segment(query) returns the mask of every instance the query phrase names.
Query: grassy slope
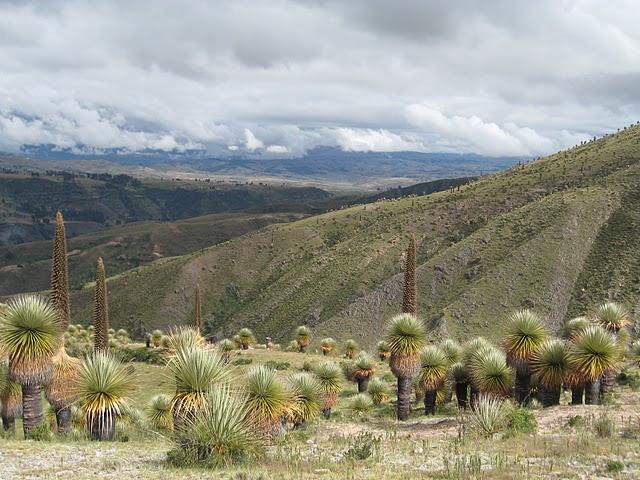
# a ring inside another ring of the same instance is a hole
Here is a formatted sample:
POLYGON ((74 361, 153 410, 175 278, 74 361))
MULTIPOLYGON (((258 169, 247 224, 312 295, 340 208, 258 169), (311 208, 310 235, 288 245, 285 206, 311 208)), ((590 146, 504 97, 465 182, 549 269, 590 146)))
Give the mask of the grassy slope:
MULTIPOLYGON (((278 213, 260 214, 233 213, 229 214, 214 214, 172 222, 137 222, 75 237, 68 240, 69 263, 72 288, 79 288, 94 277, 96 257, 103 256, 112 275, 154 261, 159 258, 176 256, 198 250, 204 245, 214 245, 273 223, 286 222, 301 218, 301 214, 278 213)), ((33 290, 43 290, 48 288, 50 271, 51 241, 47 240, 11 246, 0 247, 0 294, 4 295, 33 290)))
MULTIPOLYGON (((403 249, 409 232, 418 236, 420 313, 436 328, 462 338, 469 333, 496 334, 506 313, 513 308, 531 305, 547 316, 554 327, 566 316, 590 308, 605 295, 600 286, 614 283, 605 290, 634 307, 637 301, 637 242, 633 242, 637 225, 625 219, 638 217, 638 203, 633 196, 640 178, 640 127, 632 127, 619 134, 478 180, 456 191, 357 206, 282 225, 272 226, 196 253, 132 271, 109 280, 112 320, 116 326, 132 315, 151 325, 165 326, 191 320, 193 287, 197 281, 204 287, 204 315, 215 322, 222 333, 229 334, 242 325, 253 327, 259 336, 270 335, 280 341, 298 324, 309 323, 319 335, 352 336, 369 345, 378 337, 384 321, 399 309, 403 249), (618 266, 617 245, 624 240, 626 262, 618 266), (594 290, 581 295, 581 284, 594 290), (608 271, 615 266, 615 282, 608 271)), ((91 291, 83 291, 73 298, 77 320, 89 319, 91 291)))

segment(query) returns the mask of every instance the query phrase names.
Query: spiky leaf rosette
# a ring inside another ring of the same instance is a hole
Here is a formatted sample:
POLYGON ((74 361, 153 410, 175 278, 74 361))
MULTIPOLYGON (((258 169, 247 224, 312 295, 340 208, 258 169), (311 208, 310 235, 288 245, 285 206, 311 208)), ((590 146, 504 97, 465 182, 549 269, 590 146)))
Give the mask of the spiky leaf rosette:
POLYGON ((594 314, 595 321, 601 326, 607 330, 616 333, 625 327, 629 322, 630 315, 626 308, 619 304, 612 302, 607 302, 597 307, 597 308, 594 314))
POLYGON ((569 357, 570 367, 573 372, 585 381, 593 381, 600 378, 604 374, 616 367, 619 359, 619 349, 613 336, 610 332, 599 326, 590 326, 581 334, 575 338, 569 352, 569 357))
POLYGON ((292 375, 288 379, 288 388, 292 395, 294 406, 292 410, 291 420, 297 424, 316 418, 320 413, 322 405, 322 392, 320 384, 316 376, 306 372, 300 372, 292 375))
POLYGON ((165 394, 154 395, 145 409, 146 418, 154 429, 161 430, 173 430, 173 418, 171 408, 171 398, 165 394))
POLYGON ((323 338, 321 341, 321 348, 324 354, 327 355, 331 353, 335 350, 337 344, 335 340, 330 337, 326 337, 328 338, 323 338))
POLYGON ((631 346, 630 351, 630 355, 631 359, 636 365, 640 367, 640 341, 635 341, 631 346))
POLYGON ((403 294, 403 299, 402 312, 408 314, 417 315, 417 298, 416 275, 416 247, 414 235, 411 235, 406 253, 406 260, 404 281, 403 294))
POLYGON ((188 327, 183 326, 176 328, 171 331, 167 341, 168 345, 167 348, 173 353, 183 350, 187 350, 204 347, 206 343, 204 339, 196 329, 188 327))
POLYGON ((287 388, 277 376, 275 371, 263 365, 249 368, 245 376, 245 389, 249 411, 249 415, 253 424, 266 436, 272 436, 278 433, 278 426, 282 417, 296 412, 291 400, 292 396, 287 388))
POLYGON ((588 327, 593 324, 587 317, 581 316, 580 317, 576 317, 567 321, 564 326, 563 333, 564 338, 571 340, 580 334, 588 327))
POLYGON ((49 381, 52 374, 52 358, 60 346, 60 334, 57 322, 58 317, 57 313, 47 301, 37 296, 31 295, 24 295, 11 300, 0 320, 0 347, 2 351, 9 359, 11 378, 23 385, 40 385, 49 381))
POLYGON ((106 275, 103 259, 99 257, 97 263, 95 287, 94 310, 94 349, 98 352, 104 352, 108 350, 109 333, 108 306, 107 294, 106 275))
POLYGON ((69 294, 67 253, 64 220, 61 212, 59 210, 56 215, 52 257, 51 284, 51 304, 58 314, 58 322, 62 331, 66 329, 70 321, 70 307, 69 294))
POLYGON ((241 345, 243 348, 247 348, 251 345, 256 343, 255 337, 252 331, 248 328, 242 328, 238 333, 238 337, 241 345))
POLYGON ((363 415, 368 413, 372 410, 373 406, 373 401, 369 394, 365 393, 359 393, 352 398, 349 405, 349 409, 356 414, 363 415))
POLYGON ((390 390, 389 386, 386 382, 379 378, 373 378, 367 387, 367 392, 370 396, 374 404, 374 405, 378 405, 387 401, 388 401, 390 394, 390 390))
POLYGON ((439 348, 430 344, 423 351, 420 357, 420 371, 418 375, 418 379, 419 383, 424 390, 436 390, 442 386, 446 378, 449 365, 448 359, 443 351, 439 348))
POLYGON ((387 341, 383 340, 380 341, 376 343, 376 350, 381 359, 385 359, 389 357, 390 355, 389 345, 387 341))
POLYGON ((549 339, 544 342, 541 345, 531 358, 531 368, 532 372, 542 385, 549 387, 562 386, 569 369, 569 354, 567 346, 564 341, 557 339, 549 339))
POLYGON ((235 342, 229 339, 225 338, 218 343, 218 348, 221 352, 226 353, 228 353, 232 351, 237 348, 237 346, 235 342))
POLYGON ((76 385, 80 374, 81 364, 80 360, 67 354, 65 349, 62 346, 53 358, 53 373, 51 379, 45 387, 45 395, 50 404, 57 410, 69 407, 76 401, 78 397, 76 385))
POLYGON ((450 368, 450 373, 451 377, 455 383, 467 383, 470 379, 469 371, 467 366, 461 362, 457 362, 452 364, 450 368))
POLYGON ((109 352, 95 352, 94 354, 86 358, 81 366, 77 384, 77 389, 79 397, 79 402, 85 424, 88 428, 96 425, 100 431, 106 431, 116 418, 124 413, 128 404, 128 396, 133 389, 134 383, 130 373, 130 368, 109 352))
POLYGON ((451 365, 460 361, 462 357, 462 348, 459 343, 454 340, 450 339, 446 339, 438 345, 445 355, 450 366, 451 365))
POLYGON ((488 340, 483 337, 475 337, 464 344, 462 352, 462 361, 465 365, 470 366, 473 362, 473 360, 477 353, 479 351, 486 348, 495 348, 488 340))
POLYGON ((202 324, 202 312, 201 297, 200 286, 196 283, 195 294, 194 317, 194 328, 196 332, 200 333, 202 324))
POLYGON ((296 340, 297 344, 301 347, 306 347, 310 344, 311 338, 311 331, 307 326, 302 325, 302 326, 297 327, 295 332, 296 340))
POLYGON ((389 344, 390 358, 389 364, 392 371, 397 377, 410 378, 416 375, 419 368, 419 355, 426 342, 426 332, 423 322, 413 315, 405 313, 392 318, 387 329, 387 336, 386 340, 389 344))
POLYGON ((375 373, 376 367, 374 360, 366 352, 362 351, 356 357, 353 363, 352 373, 355 379, 363 379, 372 377, 375 373))
POLYGON ((531 357, 540 346, 548 337, 548 332, 541 318, 531 310, 525 309, 511 313, 503 342, 508 360, 518 368, 525 368, 531 357))
POLYGON ((348 358, 353 358, 353 357, 358 350, 358 345, 356 341, 352 339, 348 339, 345 343, 344 345, 345 353, 348 358))
POLYGON ((514 371, 507 364, 505 354, 496 348, 480 348, 475 355, 471 367, 471 375, 473 383, 484 393, 505 396, 509 395, 514 383, 514 371))
POLYGON ((174 416, 183 419, 192 415, 205 403, 207 393, 212 386, 226 383, 230 378, 230 372, 226 367, 221 355, 214 351, 197 348, 186 348, 177 351, 169 360, 167 365, 168 369, 175 379, 176 385, 176 392, 172 400, 171 408, 174 416))
POLYGON ((10 378, 10 374, 8 361, 2 361, 0 364, 0 404, 2 411, 2 416, 9 418, 16 418, 22 416, 22 392, 21 385, 10 378))
POLYGON ((342 389, 344 376, 343 375, 340 366, 333 362, 324 362, 317 366, 314 372, 319 382, 323 397, 323 409, 331 408, 335 405, 338 395, 342 389))
POLYGON ((206 401, 195 416, 186 420, 185 427, 178 432, 176 440, 179 447, 183 452, 189 462, 212 468, 221 468, 228 467, 243 460, 249 455, 255 453, 259 450, 259 440, 256 436, 250 420, 250 412, 245 397, 223 386, 218 386, 207 392, 206 401))

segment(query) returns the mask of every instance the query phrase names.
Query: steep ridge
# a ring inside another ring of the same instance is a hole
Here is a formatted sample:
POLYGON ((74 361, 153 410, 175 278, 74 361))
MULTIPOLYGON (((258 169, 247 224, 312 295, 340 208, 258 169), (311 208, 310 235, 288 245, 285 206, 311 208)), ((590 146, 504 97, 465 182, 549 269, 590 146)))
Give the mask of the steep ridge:
MULTIPOLYGON (((496 337, 509 310, 525 306, 536 307, 556 330, 565 317, 587 310, 607 296, 624 301, 635 309, 638 299, 638 254, 633 238, 639 227, 640 203, 636 198, 640 181, 640 127, 633 126, 613 135, 481 179, 452 191, 356 206, 282 225, 273 225, 191 255, 169 259, 109 279, 111 313, 115 325, 137 320, 147 326, 166 326, 191 321, 194 285, 199 282, 204 292, 203 316, 218 333, 228 335, 241 326, 251 326, 258 335, 286 339, 297 324, 308 323, 318 335, 327 333, 340 338, 353 337, 368 345, 379 335, 385 319, 400 309, 400 276, 407 235, 413 232, 419 240, 418 263, 419 312, 437 333, 445 331, 462 339, 471 333, 496 337), (624 255, 617 253, 624 239, 624 255)), ((90 287, 74 295, 75 318, 81 322, 90 319, 90 287)))

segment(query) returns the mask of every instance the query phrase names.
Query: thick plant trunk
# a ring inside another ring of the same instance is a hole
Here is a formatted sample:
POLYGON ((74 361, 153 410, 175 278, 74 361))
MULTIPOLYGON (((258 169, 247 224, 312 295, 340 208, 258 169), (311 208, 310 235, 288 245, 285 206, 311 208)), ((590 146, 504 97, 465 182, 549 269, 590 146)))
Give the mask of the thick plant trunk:
POLYGON ((9 432, 15 434, 15 419, 11 417, 5 416, 3 414, 2 419, 3 429, 5 432, 9 432))
POLYGON ((435 415, 435 411, 437 394, 435 390, 426 390, 424 398, 424 411, 425 415, 435 415))
POLYGON ((331 408, 325 408, 327 409, 323 409, 322 412, 325 419, 330 419, 331 415, 331 408))
POLYGON ((590 405, 595 405, 599 404, 600 380, 596 380, 585 383, 585 404, 590 405))
POLYGON ((605 395, 613 392, 615 386, 616 376, 617 376, 615 371, 609 371, 602 376, 600 380, 600 402, 605 395))
POLYGON ((369 377, 365 377, 363 378, 359 378, 357 379, 358 389, 358 393, 364 393, 367 391, 369 382, 369 377))
POLYGON ((456 395, 458 406, 459 408, 466 409, 468 408, 468 383, 464 382, 455 384, 456 395))
POLYGON ((475 385, 471 384, 471 408, 474 409, 477 402, 480 394, 480 390, 475 385))
POLYGON ((327 356, 327 351, 326 350, 322 350, 323 356, 327 356))
POLYGON ((542 392, 542 399, 543 407, 549 407, 559 405, 560 399, 560 386, 555 386, 553 387, 543 387, 542 392))
POLYGON ((114 436, 115 432, 115 416, 102 414, 103 415, 96 416, 90 427, 91 438, 94 440, 105 441, 112 440, 114 436))
POLYGON ((306 351, 306 346, 299 346, 299 353, 305 353, 306 351))
POLYGON ((248 345, 242 344, 244 345, 241 345, 242 350, 248 350, 248 345))
POLYGON ((530 381, 531 375, 527 372, 516 371, 515 388, 514 393, 516 402, 522 405, 526 405, 529 401, 530 385, 530 381))
POLYGON ((56 412, 56 420, 58 428, 58 433, 65 434, 71 432, 72 430, 71 411, 69 407, 66 407, 61 409, 56 412))
POLYGON ((571 404, 574 405, 582 405, 583 403, 583 399, 585 391, 585 385, 580 385, 576 386, 573 386, 571 390, 572 390, 572 400, 571 404))
POLYGON ((25 438, 29 438, 31 431, 42 423, 43 419, 43 412, 41 390, 41 385, 22 385, 23 413, 23 429, 25 438))
POLYGON ((397 382, 397 419, 403 421, 408 419, 410 414, 411 400, 411 378, 405 377, 398 377, 397 382))

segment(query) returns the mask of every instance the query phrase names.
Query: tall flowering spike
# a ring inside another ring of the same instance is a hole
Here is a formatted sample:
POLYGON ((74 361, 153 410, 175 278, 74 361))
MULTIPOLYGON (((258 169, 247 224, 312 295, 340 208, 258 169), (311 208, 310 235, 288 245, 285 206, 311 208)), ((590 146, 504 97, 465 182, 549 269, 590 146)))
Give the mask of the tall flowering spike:
POLYGON ((63 333, 66 330, 70 322, 70 308, 68 278, 68 273, 67 252, 64 221, 62 213, 59 210, 56 215, 52 257, 51 284, 51 303, 58 315, 58 322, 63 333))
POLYGON ((105 269, 103 259, 99 256, 97 264, 95 290, 94 317, 94 350, 97 352, 106 352, 108 349, 108 331, 109 327, 108 316, 107 291, 105 269))
POLYGON ((417 315, 417 299, 416 276, 416 246, 413 234, 410 239, 406 254, 406 261, 404 283, 403 299, 402 312, 417 315))
POLYGON ((201 294, 199 284, 197 284, 195 291, 195 300, 194 319, 194 323, 195 329, 199 334, 201 331, 202 321, 201 298, 201 294))

